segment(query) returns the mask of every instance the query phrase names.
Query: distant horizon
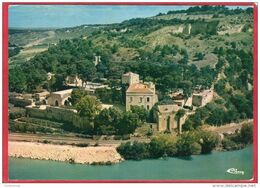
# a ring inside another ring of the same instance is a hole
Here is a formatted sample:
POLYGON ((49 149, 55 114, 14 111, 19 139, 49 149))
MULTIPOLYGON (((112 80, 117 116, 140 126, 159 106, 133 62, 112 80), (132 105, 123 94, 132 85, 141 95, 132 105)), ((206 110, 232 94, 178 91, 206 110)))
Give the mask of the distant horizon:
MULTIPOLYGON (((154 16, 160 13, 167 13, 168 11, 185 10, 192 6, 179 6, 174 5, 170 6, 153 5, 146 6, 136 5, 11 5, 8 10, 9 14, 9 24, 8 29, 57 29, 75 27, 83 25, 115 24, 123 22, 123 21, 135 18, 145 18, 149 17, 154 16)), ((237 6, 230 7, 226 6, 229 8, 236 8, 237 6)))
POLYGON ((15 5, 9 7, 9 29, 15 28, 18 29, 41 29, 48 28, 57 29, 61 28, 74 27, 82 25, 109 24, 121 23, 122 22, 134 18, 144 18, 154 16, 160 13, 166 13, 173 10, 185 10, 191 6, 148 6, 110 5, 15 5))

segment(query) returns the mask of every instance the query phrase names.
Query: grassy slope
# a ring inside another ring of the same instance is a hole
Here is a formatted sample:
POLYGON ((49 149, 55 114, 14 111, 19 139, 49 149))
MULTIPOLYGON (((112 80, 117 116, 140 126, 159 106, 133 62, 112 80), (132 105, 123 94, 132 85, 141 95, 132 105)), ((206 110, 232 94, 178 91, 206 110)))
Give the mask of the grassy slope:
MULTIPOLYGON (((248 46, 247 50, 251 50, 252 44, 252 32, 241 32, 241 28, 247 23, 252 24, 252 18, 245 14, 228 16, 217 18, 212 18, 213 14, 203 15, 189 15, 177 14, 175 15, 164 15, 151 18, 154 19, 159 19, 168 20, 176 18, 180 18, 184 20, 189 19, 195 19, 203 18, 208 21, 216 20, 220 20, 217 29, 220 33, 219 35, 214 35, 204 38, 203 33, 196 35, 189 35, 181 33, 187 25, 181 24, 174 24, 170 26, 165 26, 144 35, 142 32, 133 34, 126 32, 114 31, 113 27, 119 27, 123 24, 117 24, 110 26, 104 26, 105 28, 98 26, 82 26, 71 28, 58 29, 53 31, 50 36, 50 31, 40 31, 36 32, 32 31, 23 33, 17 33, 10 35, 9 39, 11 43, 16 44, 24 48, 21 53, 11 59, 12 62, 19 62, 25 59, 29 59, 42 51, 46 50, 49 44, 55 45, 59 40, 66 39, 76 38, 80 37, 87 38, 91 37, 92 41, 97 45, 111 45, 116 44, 120 46, 117 52, 113 57, 114 57, 113 61, 118 61, 131 60, 138 56, 137 48, 126 47, 119 38, 123 36, 130 40, 137 40, 145 41, 146 44, 139 49, 152 52, 156 45, 175 45, 187 49, 189 56, 189 63, 195 64, 199 67, 216 64, 218 60, 217 56, 212 53, 215 47, 230 47, 230 42, 237 42, 238 47, 248 46), (200 61, 195 61, 194 55, 199 52, 205 53, 205 58, 200 61), (111 39, 107 36, 112 33, 116 34, 111 39), (93 36, 92 33, 97 31, 102 31, 93 36)), ((178 53, 175 57, 171 57, 173 61, 178 61, 181 57, 178 53)), ((131 26, 127 29, 134 30, 136 26, 131 26)))

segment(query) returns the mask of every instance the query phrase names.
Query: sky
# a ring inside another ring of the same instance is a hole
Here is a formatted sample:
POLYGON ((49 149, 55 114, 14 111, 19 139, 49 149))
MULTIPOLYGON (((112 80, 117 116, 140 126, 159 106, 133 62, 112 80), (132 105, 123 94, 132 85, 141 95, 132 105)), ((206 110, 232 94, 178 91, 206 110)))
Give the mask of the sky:
POLYGON ((189 8, 189 6, 156 6, 152 5, 138 6, 134 5, 130 6, 124 5, 11 5, 9 8, 9 27, 22 28, 55 28, 72 27, 81 25, 86 24, 102 24, 119 23, 125 20, 133 18, 140 18, 154 16, 160 13, 166 13, 171 10, 181 10, 189 8))
POLYGON ((142 17, 148 17, 153 16, 159 13, 166 13, 170 10, 176 10, 187 9, 187 6, 129 6, 115 5, 111 6, 99 5, 13 5, 9 7, 9 27, 37 28, 38 27, 52 27, 56 28, 77 26, 85 24, 100 24, 119 23, 125 20, 133 18, 142 17))

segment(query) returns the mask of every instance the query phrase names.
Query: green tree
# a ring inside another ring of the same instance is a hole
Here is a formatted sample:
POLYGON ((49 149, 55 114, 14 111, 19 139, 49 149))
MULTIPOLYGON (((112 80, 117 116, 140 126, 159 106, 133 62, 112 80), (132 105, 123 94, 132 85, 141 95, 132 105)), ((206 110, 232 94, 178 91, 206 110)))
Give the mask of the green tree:
POLYGON ((87 95, 82 98, 81 99, 75 106, 78 112, 78 113, 81 117, 85 117, 91 120, 93 120, 98 113, 100 112, 101 108, 100 102, 95 98, 97 97, 87 95))
POLYGON ((77 67, 80 79, 81 79, 86 83, 88 81, 92 81, 96 76, 96 68, 93 62, 86 60, 81 62, 80 62, 77 67))
POLYGON ((21 68, 17 67, 14 68, 9 70, 9 80, 8 85, 9 83, 9 89, 10 91, 14 91, 20 93, 21 93, 27 90, 26 76, 21 68))
POLYGON ((145 122, 148 116, 148 112, 145 108, 141 106, 138 106, 134 105, 136 106, 131 106, 131 112, 137 115, 138 115, 139 119, 143 122, 145 122))
POLYGON ((71 94, 71 96, 68 100, 70 101, 73 106, 75 106, 86 94, 86 92, 82 89, 74 89, 71 94))
POLYGON ((137 114, 135 114, 129 111, 128 111, 124 113, 123 112, 123 116, 122 119, 118 125, 117 130, 118 134, 120 134, 121 135, 134 133, 135 129, 142 124, 141 123, 141 122, 137 114))
POLYGON ((200 141, 199 141, 202 147, 201 149, 201 153, 205 153, 203 154, 209 153, 219 144, 220 140, 220 138, 218 134, 216 133, 203 131, 199 131, 201 132, 198 132, 200 139, 201 137, 200 141))
POLYGON ((163 135, 163 134, 152 138, 151 142, 150 143, 150 154, 152 158, 158 158, 164 156, 176 156, 177 152, 176 138, 174 136, 170 135, 163 135))
POLYGON ((180 156, 189 156, 193 154, 197 154, 201 152, 201 147, 199 147, 197 142, 196 141, 196 137, 195 139, 194 134, 190 133, 183 133, 178 140, 176 146, 177 144, 177 149, 179 157, 180 156))
POLYGON ((124 159, 129 160, 139 160, 147 158, 149 158, 149 153, 148 144, 144 143, 139 143, 141 142, 134 141, 133 143, 129 142, 125 143, 122 143, 118 148, 117 146, 117 151, 122 155, 124 159))
POLYGON ((105 109, 100 112, 95 118, 94 123, 94 129, 97 135, 98 134, 104 134, 111 135, 116 133, 116 128, 121 121, 122 117, 122 112, 118 110, 115 108, 108 108, 110 109, 105 109))
POLYGON ((253 142, 253 128, 252 124, 244 124, 241 129, 240 132, 240 138, 243 143, 248 144, 253 142))

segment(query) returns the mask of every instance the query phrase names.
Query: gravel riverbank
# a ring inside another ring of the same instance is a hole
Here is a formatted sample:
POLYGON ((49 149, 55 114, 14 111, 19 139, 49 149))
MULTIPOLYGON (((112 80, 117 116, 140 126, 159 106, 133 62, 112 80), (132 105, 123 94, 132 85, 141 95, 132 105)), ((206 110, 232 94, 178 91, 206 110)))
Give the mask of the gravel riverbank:
POLYGON ((78 147, 66 145, 60 145, 46 144, 30 142, 16 142, 8 141, 8 157, 18 157, 34 159, 47 160, 61 161, 65 161, 73 163, 88 164, 112 164, 121 162, 124 159, 116 152, 116 147, 112 146, 85 147, 78 147))

